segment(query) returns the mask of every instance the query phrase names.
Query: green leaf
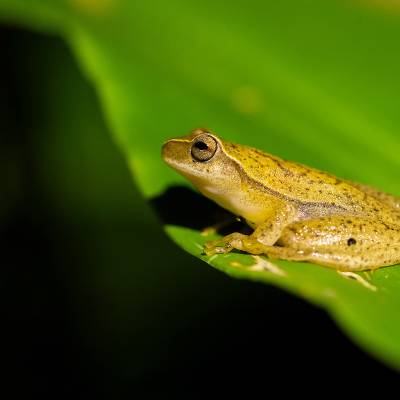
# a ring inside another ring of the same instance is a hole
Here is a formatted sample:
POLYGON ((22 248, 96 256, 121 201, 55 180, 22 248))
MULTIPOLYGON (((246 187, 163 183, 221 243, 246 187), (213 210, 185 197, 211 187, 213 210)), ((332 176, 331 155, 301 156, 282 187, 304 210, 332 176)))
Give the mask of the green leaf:
MULTIPOLYGON (((0 0, 0 15, 5 22, 14 22, 47 32, 56 32, 69 43, 84 71, 98 91, 107 119, 141 189, 148 200, 162 195, 168 187, 185 184, 182 179, 164 165, 160 158, 160 146, 166 138, 183 134, 195 127, 207 126, 227 139, 245 144, 352 179, 398 193, 400 104, 400 9, 384 7, 387 2, 347 2, 330 0, 319 2, 303 0, 229 2, 205 0, 201 2, 179 0, 148 2, 133 2, 126 0, 95 0, 43 1, 0 0)), ((360 274, 365 284, 344 278, 333 270, 305 263, 274 262, 279 270, 259 259, 243 254, 222 255, 209 258, 201 255, 202 245, 206 239, 199 230, 177 225, 166 225, 167 233, 184 249, 230 275, 277 285, 326 309, 353 339, 377 357, 400 369, 400 266, 360 274)), ((171 203, 171 211, 179 205, 171 203)))

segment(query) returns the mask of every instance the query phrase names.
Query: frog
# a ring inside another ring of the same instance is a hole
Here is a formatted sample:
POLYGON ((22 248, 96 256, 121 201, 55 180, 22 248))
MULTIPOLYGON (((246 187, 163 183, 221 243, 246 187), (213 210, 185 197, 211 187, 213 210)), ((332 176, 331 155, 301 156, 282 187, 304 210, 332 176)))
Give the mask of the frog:
POLYGON ((238 251, 256 255, 264 255, 272 259, 307 262, 333 268, 340 272, 349 272, 371 270, 400 263, 400 198, 367 185, 339 178, 332 174, 295 162, 287 160, 252 147, 224 140, 206 128, 196 128, 187 135, 167 140, 162 147, 162 159, 172 168, 191 182, 200 193, 243 220, 251 227, 253 233, 246 235, 239 232, 233 232, 219 239, 206 242, 204 246, 204 254, 209 256, 238 251))

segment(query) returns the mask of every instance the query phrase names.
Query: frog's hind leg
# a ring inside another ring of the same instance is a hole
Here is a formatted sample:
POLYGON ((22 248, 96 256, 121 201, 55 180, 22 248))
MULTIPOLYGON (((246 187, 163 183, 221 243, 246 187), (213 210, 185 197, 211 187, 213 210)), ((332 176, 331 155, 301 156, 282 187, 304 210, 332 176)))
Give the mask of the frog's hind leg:
POLYGON ((334 268, 340 271, 359 271, 368 270, 400 263, 400 230, 396 227, 390 227, 385 223, 358 217, 331 216, 312 220, 301 221, 287 225, 281 232, 278 240, 262 242, 263 236, 254 234, 249 236, 238 233, 233 233, 219 240, 205 244, 205 254, 210 255, 217 253, 225 253, 236 249, 252 254, 265 254, 272 258, 296 261, 306 261, 334 268))
POLYGON ((284 229, 278 242, 278 246, 272 246, 268 248, 264 248, 264 252, 271 257, 289 260, 297 260, 308 261, 334 268, 341 271, 362 271, 396 264, 400 262, 400 250, 399 229, 395 227, 390 227, 386 223, 358 217, 333 216, 312 220, 302 221, 291 224, 284 229))

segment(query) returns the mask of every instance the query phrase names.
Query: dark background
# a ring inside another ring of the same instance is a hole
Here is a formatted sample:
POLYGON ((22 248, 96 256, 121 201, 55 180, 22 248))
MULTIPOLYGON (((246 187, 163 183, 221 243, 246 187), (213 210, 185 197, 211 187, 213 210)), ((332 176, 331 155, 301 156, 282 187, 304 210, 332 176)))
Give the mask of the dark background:
POLYGON ((168 240, 154 214, 135 188, 124 161, 108 132, 95 91, 81 74, 66 46, 59 39, 3 27, 0 31, 1 48, 0 135, 1 182, 0 212, 3 325, 4 382, 12 384, 13 393, 70 394, 85 393, 89 395, 104 393, 111 397, 150 392, 174 395, 186 391, 197 392, 214 386, 222 391, 257 388, 279 389, 281 394, 303 386, 309 392, 316 391, 316 383, 329 385, 329 389, 346 385, 360 391, 378 386, 385 388, 398 381, 398 375, 364 353, 342 334, 326 313, 273 287, 230 278, 185 253, 168 240))

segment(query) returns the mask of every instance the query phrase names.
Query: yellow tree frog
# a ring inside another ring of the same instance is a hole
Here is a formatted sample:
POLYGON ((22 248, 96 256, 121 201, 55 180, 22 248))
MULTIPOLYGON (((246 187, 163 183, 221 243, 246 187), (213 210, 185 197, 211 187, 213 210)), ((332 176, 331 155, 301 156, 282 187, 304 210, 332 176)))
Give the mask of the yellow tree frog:
POLYGON ((377 190, 368 186, 340 179, 330 174, 293 162, 287 161, 257 149, 225 141, 206 129, 195 129, 190 135, 169 140, 162 146, 162 157, 166 163, 192 182, 200 192, 234 214, 243 218, 255 231, 250 235, 232 233, 219 240, 206 243, 204 251, 208 255, 228 252, 235 249, 252 254, 264 254, 272 258, 311 262, 335 268, 340 271, 361 271, 400 263, 400 198, 377 190))

